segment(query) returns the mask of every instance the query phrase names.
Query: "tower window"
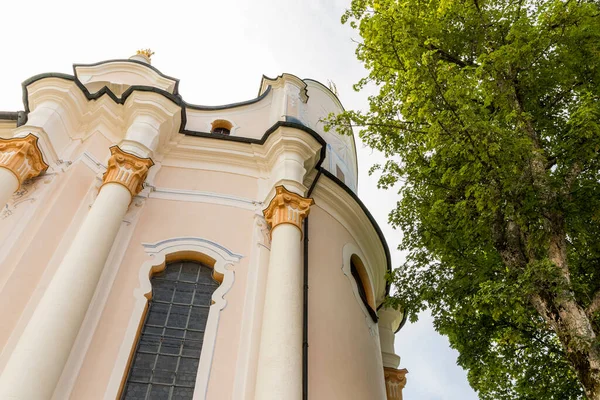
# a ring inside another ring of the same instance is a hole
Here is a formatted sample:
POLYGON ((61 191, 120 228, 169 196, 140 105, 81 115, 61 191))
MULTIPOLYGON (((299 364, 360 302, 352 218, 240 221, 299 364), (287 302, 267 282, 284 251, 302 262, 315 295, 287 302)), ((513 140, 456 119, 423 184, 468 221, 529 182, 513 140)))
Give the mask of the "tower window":
POLYGON ((211 134, 229 135, 233 126, 234 125, 230 122, 222 119, 218 119, 218 120, 213 121, 211 127, 211 134))
POLYGON ((192 399, 204 334, 213 292, 219 285, 212 279, 212 269, 196 262, 176 262, 168 264, 164 270, 152 277, 152 296, 146 317, 132 361, 122 395, 122 400, 144 400, 157 399, 176 400, 192 399))

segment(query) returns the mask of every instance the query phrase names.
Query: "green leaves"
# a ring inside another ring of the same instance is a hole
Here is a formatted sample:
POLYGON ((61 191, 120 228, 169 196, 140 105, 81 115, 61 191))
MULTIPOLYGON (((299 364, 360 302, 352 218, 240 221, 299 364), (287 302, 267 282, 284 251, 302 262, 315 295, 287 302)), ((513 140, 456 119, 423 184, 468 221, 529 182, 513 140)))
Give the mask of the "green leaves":
MULTIPOLYGON (((460 351, 459 364, 469 370, 469 380, 482 399, 578 399, 584 394, 575 371, 581 372, 568 344, 574 342, 561 313, 567 303, 579 310, 588 307, 600 286, 600 11, 596 1, 544 1, 355 0, 341 19, 357 29, 363 40, 355 52, 370 73, 354 87, 359 91, 368 83, 377 83, 380 93, 370 97, 368 112, 349 111, 329 118, 329 125, 347 134, 356 126, 364 143, 383 152, 390 160, 380 167, 382 189, 401 183, 397 208, 390 213, 389 222, 404 233, 400 248, 409 252, 406 263, 390 276, 398 291, 396 300, 412 312, 411 319, 421 310, 431 308, 437 329, 448 336, 452 346, 460 351)), ((596 336, 600 330, 597 320, 592 322, 596 336)))

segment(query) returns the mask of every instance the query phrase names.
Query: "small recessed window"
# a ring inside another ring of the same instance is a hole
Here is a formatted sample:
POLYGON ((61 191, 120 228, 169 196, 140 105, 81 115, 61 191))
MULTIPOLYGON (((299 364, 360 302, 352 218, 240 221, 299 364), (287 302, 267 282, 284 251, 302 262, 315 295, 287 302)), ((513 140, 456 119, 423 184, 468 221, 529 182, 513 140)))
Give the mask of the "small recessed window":
POLYGON ((377 323, 377 316, 374 305, 374 298, 369 285, 368 284, 368 274, 362 262, 358 256, 354 255, 350 259, 351 265, 351 273, 356 283, 359 296, 371 317, 377 323))
POLYGON ((226 128, 220 127, 218 128, 214 128, 212 131, 213 134, 229 135, 230 134, 230 130, 226 128))
POLYGON ((213 134, 226 135, 230 135, 232 127, 233 127, 232 123, 226 120, 218 119, 220 120, 217 120, 213 121, 211 128, 211 133, 213 134))

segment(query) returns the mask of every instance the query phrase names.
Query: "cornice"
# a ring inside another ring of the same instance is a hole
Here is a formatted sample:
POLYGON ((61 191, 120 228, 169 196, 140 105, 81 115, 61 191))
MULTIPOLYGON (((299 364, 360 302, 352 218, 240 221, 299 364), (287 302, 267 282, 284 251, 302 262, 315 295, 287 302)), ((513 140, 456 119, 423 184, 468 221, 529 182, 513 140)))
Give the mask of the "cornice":
MULTIPOLYGON (((263 145, 270 135, 280 127, 285 126, 297 129, 312 137, 321 144, 320 155, 314 168, 323 173, 327 178, 338 186, 338 191, 345 192, 350 196, 368 220, 368 225, 372 227, 384 249, 387 259, 387 267, 391 270, 391 261, 385 239, 374 219, 359 198, 343 183, 321 166, 326 154, 326 141, 315 131, 300 123, 284 121, 278 121, 259 139, 235 136, 218 136, 203 132, 189 131, 185 129, 187 103, 182 100, 180 96, 154 87, 142 86, 132 86, 119 97, 105 87, 92 94, 87 89, 75 76, 57 73, 45 73, 33 77, 23 82, 23 98, 26 114, 30 112, 29 99, 29 88, 33 83, 47 79, 59 79, 74 82, 81 91, 87 100, 98 100, 105 95, 117 105, 123 105, 134 92, 155 92, 181 108, 181 122, 178 132, 187 136, 177 137, 173 137, 166 145, 164 157, 175 159, 180 158, 194 160, 199 151, 213 158, 202 162, 224 162, 221 157, 226 154, 232 158, 231 163, 235 166, 249 167, 256 166, 256 162, 251 160, 253 152, 248 153, 247 144, 263 145), (209 140, 189 140, 185 137, 203 138, 209 140), (198 150, 199 145, 204 146, 205 150, 198 150)), ((264 76, 258 98, 250 102, 257 102, 265 98, 269 85, 263 83, 276 80, 264 76)), ((290 74, 290 78, 303 82, 306 91, 306 83, 300 79, 290 74)), ((245 104, 237 103, 231 106, 235 107, 245 104)), ((227 106, 219 106, 219 109, 226 109, 227 106)), ((127 62, 137 62, 132 59, 127 62)), ((202 106, 192 106, 199 109, 202 106)))
POLYGON ((190 103, 183 101, 185 107, 193 110, 206 111, 215 111, 226 110, 234 108, 242 107, 254 104, 261 101, 268 96, 271 92, 271 86, 269 86, 260 95, 253 99, 221 105, 211 106, 202 105, 198 105, 190 103))
POLYGON ((287 73, 283 73, 275 78, 271 78, 263 75, 259 91, 259 96, 263 94, 270 87, 278 89, 284 88, 286 82, 290 82, 300 90, 300 99, 305 103, 308 101, 307 84, 300 78, 292 74, 287 73))
MULTIPOLYGON (((74 75, 81 83, 85 84, 94 81, 81 78, 86 74, 91 75, 107 75, 124 72, 135 74, 145 82, 144 86, 153 86, 166 91, 172 94, 178 94, 179 80, 164 74, 150 64, 135 60, 127 59, 114 59, 91 64, 74 64, 73 69, 74 75)), ((118 82, 129 87, 135 85, 129 85, 125 82, 118 82)), ((100 82, 100 80, 95 81, 100 82)))

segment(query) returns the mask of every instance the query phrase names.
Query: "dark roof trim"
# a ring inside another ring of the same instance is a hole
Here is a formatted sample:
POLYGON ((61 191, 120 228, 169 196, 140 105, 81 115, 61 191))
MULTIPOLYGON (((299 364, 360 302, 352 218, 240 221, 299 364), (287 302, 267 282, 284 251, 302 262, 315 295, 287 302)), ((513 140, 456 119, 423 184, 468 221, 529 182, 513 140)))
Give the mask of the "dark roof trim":
POLYGON ((22 83, 23 93, 23 101, 26 114, 30 112, 27 87, 31 84, 37 81, 48 78, 57 78, 67 80, 74 82, 83 93, 88 100, 96 100, 104 95, 106 95, 112 99, 116 104, 124 104, 132 93, 136 91, 147 92, 155 92, 167 98, 177 105, 182 107, 182 112, 184 108, 182 105, 183 101, 179 95, 174 95, 164 90, 153 87, 141 85, 135 85, 131 86, 125 91, 123 93, 121 97, 117 97, 106 85, 96 92, 92 94, 75 76, 61 73, 44 73, 42 74, 36 75, 26 80, 22 83))
POLYGON ((19 116, 19 112, 10 112, 0 111, 0 120, 10 120, 17 121, 19 116))
MULTIPOLYGON (((338 103, 344 112, 346 111, 345 108, 339 98, 337 94, 333 92, 330 88, 319 81, 314 79, 308 78, 304 78, 303 81, 309 81, 317 83, 319 85, 325 89, 330 93, 331 93, 338 103)), ((357 162, 356 163, 357 169, 356 167, 356 172, 358 175, 358 159, 357 152, 356 139, 353 131, 351 127, 352 135, 353 140, 354 138, 354 158, 355 158, 357 162)))
POLYGON ((163 73, 155 67, 150 64, 145 63, 141 61, 129 59, 112 59, 98 62, 90 64, 73 64, 73 71, 75 76, 77 76, 76 67, 92 67, 115 62, 125 62, 137 64, 141 65, 148 68, 152 70, 162 77, 171 80, 175 82, 174 89, 173 88, 174 93, 173 94, 177 95, 178 93, 179 84, 180 80, 176 78, 167 75, 163 73))
POLYGON ((195 110, 204 110, 208 111, 221 110, 239 107, 248 105, 256 103, 263 99, 268 95, 271 90, 271 85, 261 95, 253 99, 248 100, 239 102, 232 103, 224 105, 209 106, 192 104, 184 101, 185 107, 195 110))
POLYGON ((394 333, 398 333, 404 326, 407 321, 408 314, 407 310, 404 310, 403 313, 403 317, 399 325, 399 326, 394 333))
MULTIPOLYGON (((95 100, 106 94, 117 104, 124 104, 129 96, 135 91, 155 92, 162 95, 181 107, 181 123, 179 132, 186 135, 221 140, 227 140, 244 143, 264 144, 268 137, 280 127, 288 127, 302 130, 311 136, 321 144, 320 158, 315 167, 319 173, 320 172, 339 186, 354 199, 361 208, 375 229, 384 249, 387 261, 387 270, 391 272, 391 257, 387 243, 380 228, 370 212, 354 192, 335 176, 321 166, 325 158, 326 152, 326 141, 314 130, 300 123, 285 121, 278 121, 264 133, 260 139, 232 136, 215 135, 210 133, 185 130, 186 120, 186 104, 179 95, 174 95, 164 90, 152 87, 135 85, 126 90, 120 98, 105 86, 92 95, 83 84, 74 76, 61 73, 44 73, 32 77, 22 82, 23 92, 23 100, 26 114, 30 112, 27 86, 37 81, 46 78, 58 78, 73 81, 82 91, 88 100, 95 100)), ((386 295, 389 295, 389 282, 386 282, 386 295)), ((128 62, 140 62, 132 60, 128 62)))
MULTIPOLYGON (((265 80, 274 82, 281 78, 283 78, 283 75, 288 75, 293 77, 303 82, 304 86, 301 90, 302 92, 303 90, 305 97, 306 95, 307 102, 309 98, 308 93, 306 82, 302 79, 295 75, 290 73, 283 73, 273 78, 269 77, 263 74, 262 77, 257 97, 258 96, 262 95, 261 94, 262 87, 265 80)), ((269 88, 272 86, 270 85, 267 87, 269 88)), ((268 89, 264 91, 266 92, 268 89)))

